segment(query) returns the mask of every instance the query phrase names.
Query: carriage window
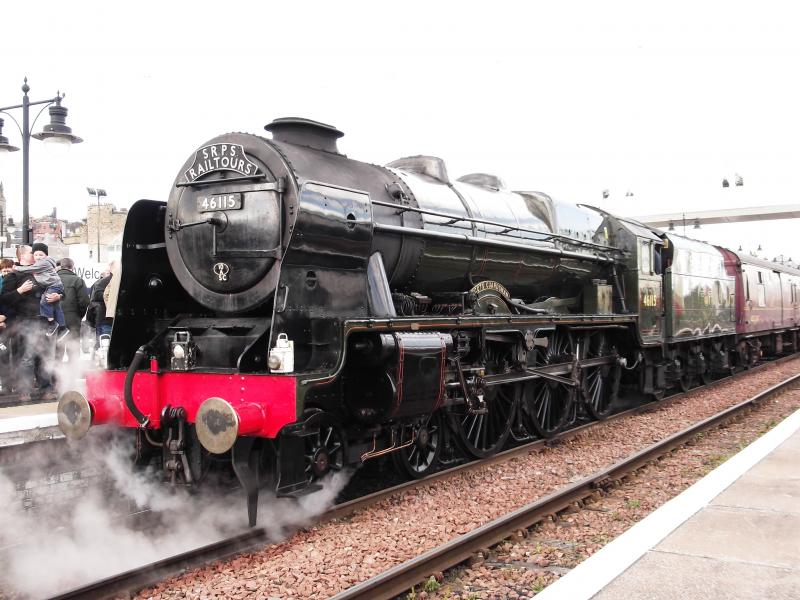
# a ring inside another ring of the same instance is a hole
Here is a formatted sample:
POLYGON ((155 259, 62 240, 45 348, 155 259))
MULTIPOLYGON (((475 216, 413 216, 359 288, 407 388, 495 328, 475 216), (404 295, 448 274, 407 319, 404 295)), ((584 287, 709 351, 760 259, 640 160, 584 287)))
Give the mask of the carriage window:
POLYGON ((793 304, 797 303, 797 285, 793 283, 792 285, 791 283, 791 303, 793 304))
POLYGON ((763 284, 763 273, 760 271, 758 271, 758 282, 759 284, 763 284))
POLYGON ((758 284, 758 307, 766 307, 766 286, 763 284, 758 284))
POLYGON ((747 274, 744 275, 745 291, 745 300, 748 301, 750 300, 749 278, 747 274))

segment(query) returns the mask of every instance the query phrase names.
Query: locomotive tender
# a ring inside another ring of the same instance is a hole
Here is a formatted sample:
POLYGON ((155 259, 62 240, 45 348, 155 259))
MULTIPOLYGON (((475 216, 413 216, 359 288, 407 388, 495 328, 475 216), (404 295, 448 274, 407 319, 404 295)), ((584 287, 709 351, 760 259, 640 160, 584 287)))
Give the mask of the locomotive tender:
POLYGON ((435 468, 455 444, 474 458, 497 452, 509 437, 551 436, 579 417, 604 418, 622 389, 658 398, 671 386, 687 389, 699 380, 753 364, 763 354, 797 348, 799 271, 659 231, 590 207, 561 203, 540 192, 510 192, 498 176, 474 174, 451 180, 441 159, 425 156, 403 158, 382 167, 349 159, 337 150, 338 129, 310 120, 285 117, 266 126, 272 138, 234 132, 214 138, 193 153, 180 170, 166 203, 142 199, 130 209, 124 232, 121 281, 106 369, 88 374, 85 394, 67 391, 59 402, 59 424, 68 438, 83 438, 91 425, 112 423, 128 431, 136 465, 157 465, 172 484, 241 485, 247 493, 250 524, 255 524, 258 489, 270 485, 280 495, 300 495, 318 488, 316 481, 330 472, 389 453, 407 476, 421 476, 435 468))

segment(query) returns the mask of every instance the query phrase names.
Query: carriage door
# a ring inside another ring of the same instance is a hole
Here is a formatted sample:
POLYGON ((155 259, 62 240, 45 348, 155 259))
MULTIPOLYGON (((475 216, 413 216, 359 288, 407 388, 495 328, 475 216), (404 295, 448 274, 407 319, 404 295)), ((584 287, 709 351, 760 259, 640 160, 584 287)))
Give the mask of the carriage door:
POLYGON ((787 308, 789 304, 789 291, 788 278, 784 276, 778 271, 773 271, 770 275, 770 282, 776 278, 778 282, 777 286, 778 294, 778 302, 780 309, 778 313, 778 327, 782 327, 786 325, 789 315, 787 308))

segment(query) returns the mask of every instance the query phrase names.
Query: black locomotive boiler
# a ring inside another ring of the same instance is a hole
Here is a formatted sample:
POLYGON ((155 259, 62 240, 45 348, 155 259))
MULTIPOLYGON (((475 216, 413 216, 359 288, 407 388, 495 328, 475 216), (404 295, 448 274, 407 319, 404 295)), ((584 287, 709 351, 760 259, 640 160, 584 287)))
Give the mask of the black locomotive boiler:
MULTIPOLYGON (((142 199, 130 209, 123 240, 121 282, 106 369, 89 374, 86 393, 68 392, 59 401, 59 422, 67 437, 82 438, 91 426, 110 422, 129 431, 136 464, 159 466, 167 480, 180 485, 240 484, 247 492, 250 523, 255 524, 258 490, 269 485, 280 495, 300 495, 318 488, 317 481, 329 472, 390 453, 405 474, 418 477, 437 467, 442 451, 456 444, 471 456, 484 457, 498 451, 509 437, 550 436, 580 416, 605 417, 622 387, 658 397, 667 387, 729 369, 741 349, 727 295, 694 309, 694 283, 688 279, 682 326, 696 317, 703 325, 672 336, 663 299, 671 296, 668 264, 681 250, 662 233, 588 207, 561 203, 540 192, 511 192, 498 177, 478 173, 451 180, 442 159, 426 156, 405 157, 382 167, 349 159, 336 148, 340 130, 307 119, 285 118, 267 125, 271 138, 233 132, 214 138, 191 154, 179 172, 166 203, 142 199)), ((734 280, 721 271, 718 280, 728 286, 734 280)))

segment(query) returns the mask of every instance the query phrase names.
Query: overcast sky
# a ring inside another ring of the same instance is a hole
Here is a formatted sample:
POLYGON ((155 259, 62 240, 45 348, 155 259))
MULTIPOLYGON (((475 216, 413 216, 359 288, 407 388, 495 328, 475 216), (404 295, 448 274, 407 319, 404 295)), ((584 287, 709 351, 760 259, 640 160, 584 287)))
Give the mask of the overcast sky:
MULTIPOLYGON (((498 174, 514 189, 543 191, 563 200, 596 204, 625 215, 797 202, 800 158, 799 14, 790 2, 666 2, 415 2, 134 2, 39 2, 5 2, 0 9, 0 106, 20 103, 23 77, 28 76, 31 100, 45 99, 65 90, 69 124, 85 141, 64 157, 51 156, 40 141, 31 142, 31 215, 38 216, 57 206, 59 216, 75 220, 85 216, 88 186, 105 188, 114 204, 126 207, 139 198, 166 199, 183 162, 208 139, 230 130, 265 134, 263 126, 278 116, 302 116, 333 124, 345 133, 338 147, 351 158, 382 164, 405 155, 430 154, 444 158, 452 178, 474 171, 498 174), (722 190, 720 181, 742 175, 745 187, 722 190)), ((796 220, 687 230, 692 236, 747 249, 762 245, 769 257, 782 253, 800 259, 796 220)), ((12 214, 21 215, 21 155, 20 151, 0 164, 0 174, 12 214)), ((4 133, 13 145, 22 145, 14 124, 7 117, 4 133)), ((47 123, 46 111, 35 128, 47 123)))

